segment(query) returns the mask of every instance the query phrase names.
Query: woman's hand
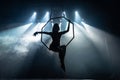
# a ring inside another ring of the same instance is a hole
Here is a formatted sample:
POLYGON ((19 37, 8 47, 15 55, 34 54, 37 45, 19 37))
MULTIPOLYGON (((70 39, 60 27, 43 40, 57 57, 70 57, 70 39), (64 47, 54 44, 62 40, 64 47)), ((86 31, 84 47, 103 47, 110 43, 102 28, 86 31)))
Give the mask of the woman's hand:
POLYGON ((38 33, 39 32, 36 32, 32 35, 36 36, 38 33))

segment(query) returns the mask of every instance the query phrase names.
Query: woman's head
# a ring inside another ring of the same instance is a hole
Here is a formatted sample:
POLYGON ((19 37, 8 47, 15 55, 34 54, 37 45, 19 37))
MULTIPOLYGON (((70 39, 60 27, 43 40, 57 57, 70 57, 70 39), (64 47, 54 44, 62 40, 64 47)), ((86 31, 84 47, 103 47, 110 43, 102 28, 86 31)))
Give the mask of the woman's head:
POLYGON ((56 22, 53 27, 53 32, 58 32, 60 29, 58 24, 56 22))

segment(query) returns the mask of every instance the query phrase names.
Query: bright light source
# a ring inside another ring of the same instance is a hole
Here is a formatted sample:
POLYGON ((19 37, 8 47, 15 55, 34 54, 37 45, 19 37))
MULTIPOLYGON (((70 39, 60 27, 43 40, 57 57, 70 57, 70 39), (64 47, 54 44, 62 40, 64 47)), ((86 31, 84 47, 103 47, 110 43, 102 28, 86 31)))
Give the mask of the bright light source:
POLYGON ((79 14, 78 13, 78 11, 75 11, 75 15, 79 14))
POLYGON ((81 22, 81 20, 82 20, 78 11, 75 11, 75 22, 81 22))
POLYGON ((82 22, 80 21, 84 21, 83 20, 80 15, 78 11, 75 11, 75 22, 80 23, 82 22))
POLYGON ((46 15, 49 15, 49 12, 47 10, 46 15))
POLYGON ((35 16, 37 13, 35 11, 33 15, 35 16))
POLYGON ((36 19, 37 13, 35 11, 31 17, 30 16, 29 22, 34 22, 36 19))
POLYGON ((44 16, 42 20, 40 21, 44 22, 47 22, 50 18, 50 13, 47 11, 44 16))
POLYGON ((81 17, 78 11, 75 11, 75 19, 74 19, 76 23, 77 23, 83 27, 85 29, 86 29, 83 23, 82 22, 84 21, 81 17))
POLYGON ((62 11, 62 16, 67 17, 66 14, 65 10, 63 13, 62 11))

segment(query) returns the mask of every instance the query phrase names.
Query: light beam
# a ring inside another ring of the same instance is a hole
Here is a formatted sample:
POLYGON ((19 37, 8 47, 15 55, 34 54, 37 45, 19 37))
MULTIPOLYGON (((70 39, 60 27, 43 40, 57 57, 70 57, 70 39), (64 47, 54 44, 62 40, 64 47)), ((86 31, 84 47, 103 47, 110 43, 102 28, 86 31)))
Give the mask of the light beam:
POLYGON ((75 22, 79 23, 80 21, 81 23, 81 19, 82 20, 80 15, 78 11, 75 11, 75 22))
POLYGON ((82 19, 78 11, 75 11, 75 19, 74 19, 76 23, 77 23, 83 27, 85 29, 86 29, 82 22, 84 21, 83 18, 82 19))
POLYGON ((34 12, 32 16, 30 17, 29 22, 35 22, 37 14, 37 12, 34 12))
POLYGON ((44 16, 42 20, 40 21, 43 22, 47 22, 50 18, 50 13, 47 11, 44 16))

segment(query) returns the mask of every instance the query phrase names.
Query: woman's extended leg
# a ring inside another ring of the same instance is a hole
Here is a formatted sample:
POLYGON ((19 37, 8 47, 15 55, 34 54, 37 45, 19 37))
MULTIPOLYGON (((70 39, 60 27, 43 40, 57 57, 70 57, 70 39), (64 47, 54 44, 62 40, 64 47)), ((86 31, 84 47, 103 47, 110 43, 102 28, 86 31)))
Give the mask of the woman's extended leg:
POLYGON ((60 46, 59 56, 61 64, 61 68, 65 71, 65 66, 64 61, 66 50, 66 46, 64 45, 62 46, 60 46))

